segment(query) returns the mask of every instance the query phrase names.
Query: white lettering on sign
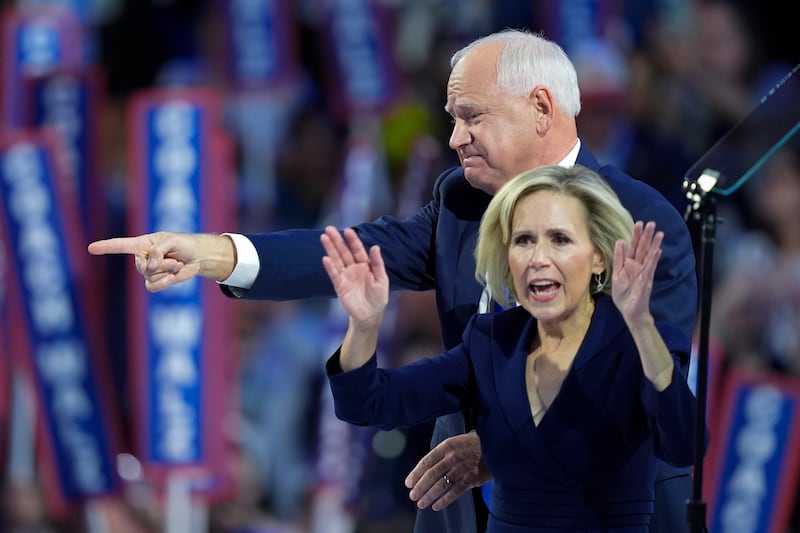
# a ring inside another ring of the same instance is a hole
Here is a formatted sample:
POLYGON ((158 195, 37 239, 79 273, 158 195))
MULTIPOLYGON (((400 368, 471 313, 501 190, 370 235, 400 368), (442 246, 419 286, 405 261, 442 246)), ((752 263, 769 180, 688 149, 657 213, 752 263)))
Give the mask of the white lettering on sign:
POLYGON ((66 75, 59 75, 45 81, 42 98, 43 116, 43 122, 54 127, 61 134, 64 141, 63 156, 70 171, 69 176, 71 183, 76 195, 81 194, 78 185, 84 163, 80 149, 80 140, 84 132, 83 117, 81 111, 81 101, 80 86, 73 77, 66 75))
POLYGON ((155 196, 152 205, 154 221, 152 231, 166 230, 170 231, 197 232, 197 215, 199 208, 191 180, 196 176, 199 168, 198 137, 197 123, 195 119, 196 109, 185 102, 171 102, 155 111, 153 122, 154 149, 153 162, 155 196))
POLYGON ((93 412, 91 400, 81 384, 88 379, 87 355, 81 343, 73 339, 68 339, 59 342, 44 344, 40 347, 37 358, 39 369, 43 379, 51 384, 52 410, 61 441, 69 453, 69 460, 76 483, 86 494, 98 493, 104 487, 104 475, 102 469, 101 451, 98 444, 91 434, 81 428, 77 421, 91 419, 93 412))
POLYGON ((176 462, 189 462, 194 460, 198 452, 195 443, 197 439, 197 411, 183 396, 181 387, 167 381, 159 384, 159 403, 157 407, 160 413, 161 427, 156 428, 160 435, 157 445, 158 452, 166 459, 176 462))
POLYGON ((58 34, 57 29, 51 26, 49 22, 42 18, 34 18, 27 25, 21 28, 19 43, 19 50, 20 64, 26 72, 39 72, 51 67, 56 64, 60 56, 58 34))
POLYGON ((150 328, 154 345, 159 346, 153 379, 158 397, 156 405, 159 427, 154 428, 158 433, 156 446, 158 450, 166 459, 177 462, 185 462, 194 460, 198 452, 196 443, 198 438, 198 408, 185 398, 186 391, 199 389, 199 370, 193 356, 199 349, 203 323, 201 311, 195 306, 154 306, 151 310, 150 328))

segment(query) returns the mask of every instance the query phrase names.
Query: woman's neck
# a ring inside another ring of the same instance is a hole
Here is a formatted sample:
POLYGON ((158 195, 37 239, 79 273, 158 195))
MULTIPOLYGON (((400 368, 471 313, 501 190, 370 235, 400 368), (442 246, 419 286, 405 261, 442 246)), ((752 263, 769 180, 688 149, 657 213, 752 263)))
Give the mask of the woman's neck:
POLYGON ((561 347, 571 345, 582 341, 590 325, 595 306, 594 299, 589 297, 587 302, 568 316, 548 321, 539 321, 537 345, 543 351, 547 353, 557 353, 561 347))

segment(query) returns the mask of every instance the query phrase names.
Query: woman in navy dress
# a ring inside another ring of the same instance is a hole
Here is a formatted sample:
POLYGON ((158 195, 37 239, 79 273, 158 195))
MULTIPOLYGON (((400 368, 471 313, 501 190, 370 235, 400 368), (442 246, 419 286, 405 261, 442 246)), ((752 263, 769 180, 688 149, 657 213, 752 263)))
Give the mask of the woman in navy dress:
MULTIPOLYGON (((461 346, 397 369, 378 369, 375 356, 381 320, 388 301, 389 283, 378 246, 367 251, 353 230, 328 227, 321 238, 327 254, 322 261, 350 321, 343 344, 326 365, 338 417, 353 424, 390 428, 414 425, 468 407, 475 408, 483 457, 494 478, 488 532, 610 531, 646 533, 653 509, 656 457, 676 466, 692 465, 695 399, 679 369, 690 353, 690 339, 675 326, 655 323, 648 306, 663 234, 652 223, 634 222, 605 181, 593 171, 579 165, 569 168, 548 165, 522 174, 505 184, 492 200, 482 220, 476 252, 476 275, 506 311, 473 316, 464 333, 461 346)), ((456 481, 444 475, 441 481, 444 488, 456 481)))

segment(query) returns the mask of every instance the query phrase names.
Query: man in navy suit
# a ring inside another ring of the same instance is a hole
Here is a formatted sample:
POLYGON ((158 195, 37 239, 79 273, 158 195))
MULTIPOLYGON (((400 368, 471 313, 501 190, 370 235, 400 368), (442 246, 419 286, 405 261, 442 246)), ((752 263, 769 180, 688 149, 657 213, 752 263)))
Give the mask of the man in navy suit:
MULTIPOLYGON (((671 322, 691 336, 695 324, 697 289, 692 241, 682 217, 658 191, 615 168, 601 165, 579 141, 575 119, 581 109, 576 69, 560 47, 536 34, 508 30, 479 39, 453 55, 445 108, 454 121, 449 146, 458 153, 461 166, 444 171, 434 185, 432 201, 403 221, 389 216, 354 226, 365 246, 380 245, 393 290, 435 290, 445 349, 458 344, 469 317, 479 310, 481 287, 474 277, 474 250, 480 219, 492 195, 508 180, 527 169, 554 164, 569 166, 579 162, 604 176, 636 220, 653 220, 665 236, 652 295, 652 313, 657 321, 671 322)), ((131 253, 149 291, 157 291, 198 275, 217 281, 228 295, 241 298, 281 300, 336 296, 321 261, 320 229, 241 235, 180 234, 164 232, 90 243, 89 253, 131 253)), ((485 528, 486 510, 480 488, 490 478, 481 461, 479 439, 472 430, 472 415, 468 412, 437 419, 432 442, 434 447, 407 479, 410 495, 420 509, 414 530, 419 533, 477 533, 485 528)), ((691 495, 690 471, 664 466, 656 485, 656 505, 652 531, 671 533, 686 530, 685 504, 691 495)))

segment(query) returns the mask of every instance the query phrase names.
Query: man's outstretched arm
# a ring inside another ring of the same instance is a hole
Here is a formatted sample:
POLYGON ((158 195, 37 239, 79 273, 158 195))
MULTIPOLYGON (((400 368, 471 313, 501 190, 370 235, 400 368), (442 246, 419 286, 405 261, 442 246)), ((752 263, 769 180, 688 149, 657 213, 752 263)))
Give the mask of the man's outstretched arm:
POLYGON ((236 251, 232 238, 226 235, 158 232, 134 237, 122 237, 96 241, 89 244, 88 251, 93 255, 116 254, 126 254, 133 255, 137 271, 144 277, 146 290, 156 292, 194 277, 199 276, 220 282, 226 280, 232 273, 237 262, 236 251))

